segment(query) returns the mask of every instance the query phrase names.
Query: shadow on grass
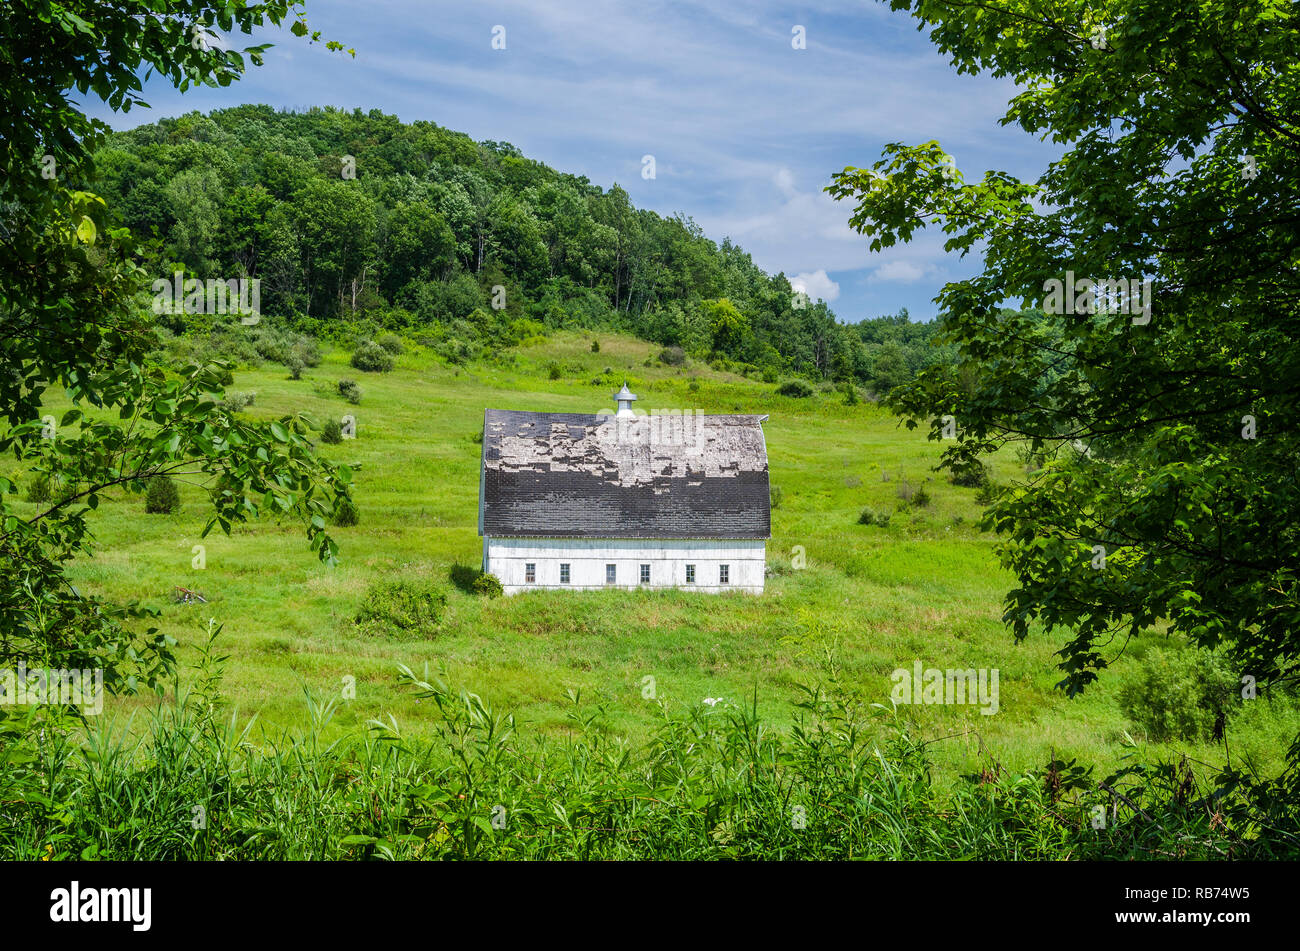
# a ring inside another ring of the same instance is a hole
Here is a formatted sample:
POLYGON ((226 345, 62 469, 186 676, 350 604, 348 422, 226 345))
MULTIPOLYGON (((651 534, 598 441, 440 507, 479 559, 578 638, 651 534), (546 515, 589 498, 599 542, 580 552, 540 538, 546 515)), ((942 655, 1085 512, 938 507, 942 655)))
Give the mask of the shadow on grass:
POLYGON ((467 594, 476 594, 474 583, 482 574, 482 569, 468 565, 457 563, 450 570, 449 579, 458 589, 467 594))

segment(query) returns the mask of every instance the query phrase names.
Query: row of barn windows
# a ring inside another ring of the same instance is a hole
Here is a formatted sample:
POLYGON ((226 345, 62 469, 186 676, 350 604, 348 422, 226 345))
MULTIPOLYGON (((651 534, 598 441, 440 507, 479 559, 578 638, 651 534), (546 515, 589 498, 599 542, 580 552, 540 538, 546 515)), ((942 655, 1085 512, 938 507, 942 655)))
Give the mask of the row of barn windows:
MULTIPOLYGON (((639 564, 639 583, 651 583, 651 564, 639 564)), ((617 565, 613 563, 606 563, 606 584, 617 584, 617 565)), ((525 563, 525 583, 530 584, 536 583, 536 563, 525 563)), ((560 584, 570 584, 570 563, 560 563, 560 584)), ((729 564, 720 564, 719 569, 719 584, 724 585, 729 584, 729 564)), ((686 564, 686 583, 691 584, 696 583, 696 564, 686 564)))

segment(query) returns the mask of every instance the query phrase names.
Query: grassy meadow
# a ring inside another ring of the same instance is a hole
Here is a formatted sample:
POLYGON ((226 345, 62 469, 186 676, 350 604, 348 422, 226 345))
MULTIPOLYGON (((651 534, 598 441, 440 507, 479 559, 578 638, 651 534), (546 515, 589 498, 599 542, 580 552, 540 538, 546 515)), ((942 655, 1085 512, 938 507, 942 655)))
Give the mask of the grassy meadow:
MULTIPOLYGON (((835 680, 850 697, 889 705, 890 673, 897 667, 998 668, 999 712, 986 717, 977 706, 908 706, 897 711, 925 741, 944 781, 997 761, 1014 770, 1043 766, 1052 756, 1112 768, 1137 749, 1144 758, 1181 750, 1204 763, 1222 765, 1222 747, 1150 743, 1117 707, 1117 689, 1158 634, 1110 650, 1116 663, 1100 685, 1074 701, 1055 690, 1054 650, 1063 637, 1037 633, 1018 646, 1000 620, 1001 600, 1012 579, 998 567, 992 539, 979 532, 976 490, 954 486, 933 470, 938 448, 871 403, 848 406, 836 391, 801 400, 777 396, 774 387, 694 364, 678 369, 654 361, 658 348, 633 338, 601 332, 599 353, 591 352, 592 336, 567 333, 508 352, 490 364, 453 367, 412 346, 390 374, 361 373, 338 348, 296 381, 279 365, 237 369, 234 389, 257 394, 247 413, 263 419, 303 410, 319 418, 356 416, 356 439, 321 448, 329 458, 355 466, 359 524, 334 529, 342 562, 332 569, 316 561, 298 524, 265 519, 200 539, 206 516, 201 486, 181 485, 183 508, 175 515, 146 515, 142 496, 106 496, 92 520, 98 551, 71 571, 76 584, 115 600, 138 599, 162 610, 161 628, 181 641, 181 660, 192 658, 210 618, 223 626, 218 649, 229 656, 222 689, 241 719, 256 717, 252 740, 297 728, 305 718, 305 691, 317 698, 338 697, 347 677, 355 678, 356 698, 339 702, 330 731, 361 731, 369 719, 392 714, 407 736, 418 736, 431 724, 430 708, 397 684, 396 666, 446 668, 449 680, 514 713, 521 729, 557 736, 570 729, 571 692, 603 707, 608 731, 640 739, 660 718, 658 703, 642 696, 647 676, 670 711, 699 706, 706 697, 744 704, 756 696, 760 715, 777 725, 791 723, 801 685, 835 680), (767 554, 771 573, 766 594, 713 597, 674 592, 565 592, 487 599, 464 593, 449 581, 454 565, 479 566, 482 546, 476 530, 480 434, 485 407, 594 413, 626 377, 640 407, 765 414, 772 484, 781 489, 767 554), (447 618, 433 639, 404 640, 366 634, 354 622, 355 611, 372 581, 415 574, 445 583, 449 600, 447 618), (923 485, 933 501, 922 510, 897 510, 900 480, 923 485), (357 380, 364 396, 355 407, 337 395, 341 378, 357 380), (893 514, 888 526, 857 524, 867 506, 893 514), (177 585, 201 591, 209 604, 174 603, 177 585), (197 543, 206 547, 206 568, 191 567, 197 543)), ((1262 700, 1248 705, 1229 730, 1233 760, 1274 772, 1300 720, 1295 711, 1262 700)), ((108 698, 105 715, 124 720, 154 700, 108 698)), ((1018 463, 1009 457, 994 461, 994 478, 1005 479, 1018 463)))

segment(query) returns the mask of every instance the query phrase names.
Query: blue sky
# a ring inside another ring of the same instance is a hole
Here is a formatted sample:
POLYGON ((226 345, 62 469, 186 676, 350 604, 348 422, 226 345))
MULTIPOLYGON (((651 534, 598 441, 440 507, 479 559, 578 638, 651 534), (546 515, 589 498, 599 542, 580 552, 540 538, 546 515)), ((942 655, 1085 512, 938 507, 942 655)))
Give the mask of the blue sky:
MULTIPOLYGON (((873 163, 886 142, 939 140, 969 179, 992 167, 1031 179, 1055 156, 1055 149, 998 122, 1014 89, 1010 81, 957 75, 909 18, 878 3, 774 3, 546 2, 447 4, 406 0, 311 0, 307 7, 309 25, 357 50, 355 60, 284 33, 272 33, 266 64, 229 88, 178 93, 155 79, 145 84, 150 109, 115 115, 102 106, 89 110, 121 129, 190 111, 250 103, 303 108, 316 104, 379 109, 408 121, 427 119, 475 138, 510 141, 528 156, 601 185, 621 184, 639 207, 689 214, 717 241, 728 235, 768 271, 783 271, 849 322, 907 308, 913 319, 932 319, 934 297, 944 282, 973 274, 979 262, 944 253, 939 232, 920 231, 911 244, 874 255, 846 225, 852 206, 832 201, 822 190, 837 170, 873 163), (644 155, 655 156, 655 179, 641 177, 644 155), (806 49, 792 48, 793 27, 805 27, 806 49), (495 26, 505 27, 505 50, 491 48, 495 26)), ((259 41, 234 35, 229 42, 237 49, 259 41)))

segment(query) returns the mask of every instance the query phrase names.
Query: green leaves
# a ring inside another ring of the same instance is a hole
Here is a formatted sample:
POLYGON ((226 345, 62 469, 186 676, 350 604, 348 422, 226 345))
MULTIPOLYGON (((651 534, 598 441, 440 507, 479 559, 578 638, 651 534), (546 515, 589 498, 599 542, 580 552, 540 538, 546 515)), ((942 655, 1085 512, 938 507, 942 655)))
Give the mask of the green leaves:
POLYGON ((196 0, 104 3, 20 0, 5 6, 0 66, 6 77, 6 95, 0 103, 0 199, 7 211, 0 265, 0 309, 6 340, 0 356, 0 405, 8 425, 0 428, 0 448, 50 483, 51 491, 24 518, 11 510, 10 492, 0 492, 0 669, 17 664, 103 669, 106 690, 123 692, 156 687, 171 666, 173 642, 136 623, 156 613, 135 604, 114 605, 83 594, 64 575, 67 562, 89 552, 89 517, 106 493, 139 492, 155 477, 183 473, 207 486, 214 511, 208 529, 258 515, 261 497, 303 520, 311 546, 330 562, 338 550, 303 503, 310 491, 334 495, 334 469, 314 459, 295 421, 264 425, 227 420, 211 396, 230 381, 228 368, 183 368, 174 374, 145 362, 156 341, 154 322, 138 301, 145 280, 129 230, 109 226, 104 198, 66 185, 93 177, 88 157, 109 127, 69 104, 69 93, 97 94, 118 110, 140 104, 141 74, 157 72, 182 89, 193 81, 223 86, 243 74, 241 54, 191 45, 191 25, 217 23, 247 34, 260 25, 281 23, 301 5, 287 0, 245 4, 196 0), (43 404, 50 387, 62 387, 75 406, 56 428, 42 424, 43 404))
POLYGON ((850 223, 880 249, 937 224, 954 252, 983 248, 983 272, 942 290, 942 339, 957 348, 957 366, 934 366, 889 397, 893 408, 940 440, 944 414, 958 420, 958 437, 944 444, 944 466, 955 470, 1011 444, 1024 444, 1046 462, 1032 471, 1011 472, 1011 485, 989 507, 985 525, 1002 535, 1001 556, 1018 581, 1007 597, 1005 618, 1020 639, 1041 627, 1067 633, 1061 653, 1062 686, 1073 694, 1090 684, 1126 635, 1157 624, 1204 645, 1224 644, 1231 662, 1264 682, 1295 668, 1298 647, 1287 625, 1300 613, 1300 489, 1294 471, 1300 455, 1300 359, 1294 316, 1300 243, 1293 212, 1300 203, 1300 91, 1293 61, 1300 25, 1294 6, 1197 1, 1192 12, 1132 3, 1107 6, 1103 24, 1090 9, 1012 3, 975 7, 922 0, 892 0, 891 7, 913 13, 961 71, 1014 77, 1020 88, 1003 120, 1064 145, 1065 153, 1031 184, 991 171, 978 183, 945 172, 938 143, 891 144, 871 169, 846 168, 827 191, 857 203, 850 223), (1151 319, 1141 326, 1117 309, 1049 307, 1048 282, 1153 279, 1151 319), (1091 42, 1096 25, 1106 26, 1105 45, 1091 42))
POLYGON ((86 244, 94 244, 97 233, 95 223, 87 216, 82 216, 79 221, 76 228, 77 239, 86 244))

